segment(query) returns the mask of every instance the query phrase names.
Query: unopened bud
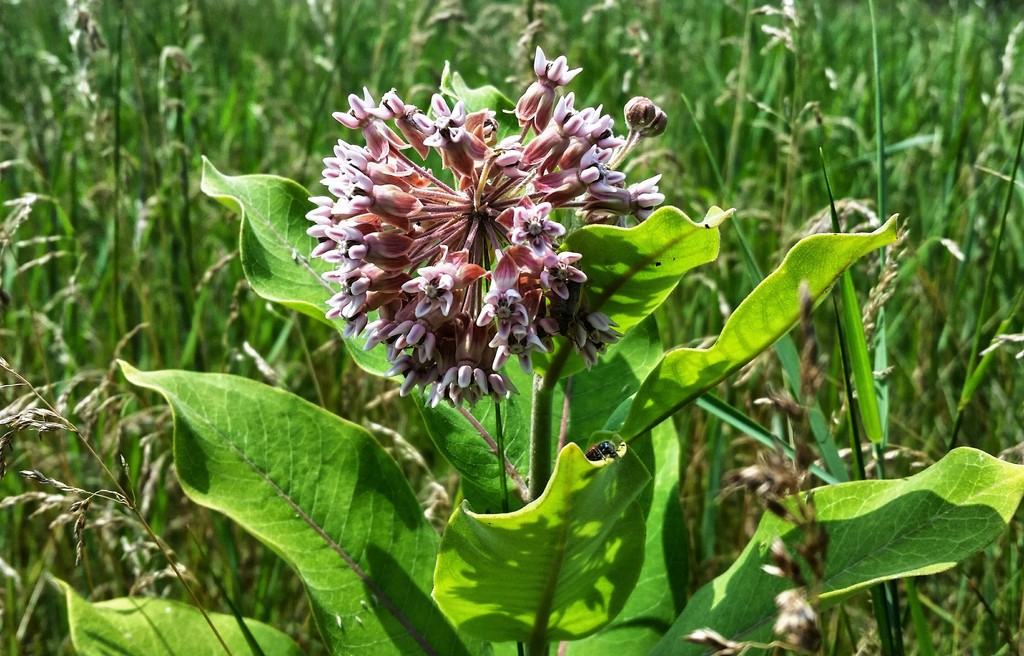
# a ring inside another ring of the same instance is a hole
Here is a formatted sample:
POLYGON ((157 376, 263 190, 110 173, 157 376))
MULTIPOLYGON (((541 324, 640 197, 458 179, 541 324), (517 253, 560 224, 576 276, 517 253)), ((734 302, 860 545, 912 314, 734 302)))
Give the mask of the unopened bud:
POLYGON ((627 125, 630 130, 641 130, 647 128, 654 120, 658 111, 657 107, 649 98, 637 96, 627 102, 624 109, 624 114, 627 125))
POLYGON ((654 120, 647 129, 642 131, 642 135, 645 137, 654 137, 659 136, 664 133, 667 127, 667 115, 659 108, 657 108, 657 114, 654 120))
POLYGON ((624 114, 627 126, 631 131, 641 133, 643 137, 657 136, 664 132, 667 125, 667 117, 663 111, 648 98, 639 96, 631 99, 624 108, 624 114))

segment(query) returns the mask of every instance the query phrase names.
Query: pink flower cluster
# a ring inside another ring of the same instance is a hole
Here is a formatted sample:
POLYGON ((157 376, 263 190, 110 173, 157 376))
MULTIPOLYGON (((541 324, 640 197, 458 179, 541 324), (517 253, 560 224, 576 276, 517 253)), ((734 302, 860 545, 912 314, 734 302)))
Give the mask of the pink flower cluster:
POLYGON ((486 108, 470 113, 461 99, 452 106, 440 94, 432 97, 429 115, 389 91, 377 102, 368 91, 349 97, 350 111, 333 115, 345 127, 362 132, 365 147, 339 140, 331 157, 325 158, 322 183, 331 195, 314 197, 308 233, 319 241, 312 254, 335 267, 322 277, 338 291, 328 300, 327 316, 346 320, 345 336, 366 335, 366 349, 383 343, 391 363, 390 375, 403 375, 402 395, 417 387, 425 390, 428 403, 473 404, 485 396, 501 400, 516 389, 502 368, 513 355, 530 372, 532 353, 550 351, 554 336, 565 336, 589 366, 619 335, 608 316, 588 310, 582 285, 588 279, 578 267, 580 254, 557 249, 567 229, 554 215, 560 209, 576 210, 586 223, 623 222, 628 215, 643 221, 664 198, 656 186, 660 176, 627 187, 616 167, 641 137, 659 134, 665 129, 665 114, 646 98, 635 98, 626 106, 627 137, 615 136, 611 117, 592 107, 577 109, 573 92, 560 97, 557 91, 581 71, 568 68, 565 57, 548 60, 538 47, 534 67, 537 78, 518 101, 515 112, 521 131, 501 139, 495 112, 486 108), (424 161, 432 151, 439 153, 447 181, 410 157, 412 150, 424 161))

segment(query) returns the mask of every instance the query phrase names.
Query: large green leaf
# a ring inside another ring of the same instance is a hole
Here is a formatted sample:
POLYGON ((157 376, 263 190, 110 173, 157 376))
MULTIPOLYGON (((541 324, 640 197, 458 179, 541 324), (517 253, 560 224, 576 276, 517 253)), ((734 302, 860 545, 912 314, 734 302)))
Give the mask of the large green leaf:
POLYGON ((595 632, 619 614, 637 580, 644 557, 645 527, 643 513, 636 499, 651 477, 630 449, 620 459, 591 463, 576 444, 568 444, 560 453, 553 476, 540 498, 516 512, 499 515, 475 514, 464 505, 454 513, 443 536, 434 579, 434 599, 456 626, 468 634, 492 641, 544 642, 577 639, 595 632))
POLYGON ((469 653, 429 597, 438 539, 398 467, 366 431, 284 391, 235 376, 169 371, 141 372, 121 362, 124 373, 132 383, 158 391, 169 400, 175 419, 174 457, 178 476, 187 495, 199 504, 223 512, 292 565, 306 586, 317 624, 330 649, 336 653, 402 654, 421 651, 440 654, 469 653))
MULTIPOLYGON (((310 224, 304 215, 312 208, 308 192, 298 183, 281 177, 265 175, 227 176, 221 173, 204 157, 201 190, 241 215, 240 255, 243 271, 253 290, 264 299, 279 303, 331 325, 340 331, 344 328, 344 320, 326 320, 327 300, 334 292, 319 276, 331 266, 320 259, 309 259, 316 241, 305 233, 310 224)), ((362 339, 346 339, 350 354, 360 367, 373 374, 383 375, 389 367, 382 348, 364 352, 362 339)))
POLYGON ((687 539, 683 513, 679 497, 679 442, 672 422, 664 422, 653 430, 651 442, 641 442, 636 445, 652 444, 656 465, 653 487, 653 499, 646 521, 645 559, 638 582, 621 614, 601 631, 581 641, 570 643, 566 653, 572 656, 603 656, 607 654, 646 654, 662 637, 683 607, 683 595, 686 589, 687 539))
MULTIPOLYGON (((564 243, 565 250, 583 254, 578 264, 588 278, 586 285, 590 310, 603 312, 619 325, 618 330, 625 333, 656 310, 677 286, 683 274, 696 267, 714 260, 718 254, 720 237, 718 228, 707 223, 695 224, 679 209, 667 205, 655 211, 646 221, 630 228, 601 225, 588 226, 570 233, 564 243)), ((582 360, 573 353, 560 375, 565 376, 578 372, 583 366, 582 360)), ((547 370, 558 355, 534 356, 534 361, 540 370, 547 370)), ((557 349, 572 349, 565 339, 559 339, 557 349)), ((711 208, 709 217, 723 214, 718 208, 711 208)))
MULTIPOLYGON (((58 580, 66 599, 71 640, 77 653, 83 656, 103 655, 122 656, 223 656, 225 650, 198 609, 184 603, 150 598, 122 598, 92 603, 79 596, 69 584, 58 580)), ((290 638, 276 629, 251 619, 245 619, 245 626, 262 653, 286 656, 298 656, 303 653, 290 638)), ((232 653, 238 656, 260 653, 251 647, 247 637, 234 616, 220 613, 208 613, 212 623, 232 653)))
MULTIPOLYGON (((605 313, 617 323, 620 331, 625 332, 640 322, 664 302, 678 284, 683 274, 698 266, 712 261, 718 256, 720 237, 718 228, 705 223, 696 224, 677 208, 666 206, 657 210, 645 221, 631 228, 601 225, 588 226, 573 232, 566 238, 564 249, 583 254, 579 264, 588 277, 591 309, 605 313)), ((709 214, 720 214, 721 210, 713 207, 709 214)))
MULTIPOLYGON (((983 549, 1008 525, 1024 493, 1024 466, 1014 465, 969 448, 959 448, 923 472, 904 480, 849 482, 817 489, 813 494, 818 520, 825 528, 829 537, 824 578, 821 582, 822 600, 831 604, 876 582, 943 571, 983 549)), ((792 544, 800 538, 800 530, 767 513, 744 551, 726 572, 697 592, 653 654, 703 654, 703 647, 681 643, 683 636, 699 628, 710 628, 733 640, 768 640, 775 613, 774 596, 790 585, 784 580, 765 573, 761 567, 769 562, 768 546, 779 535, 792 544)))
POLYGON ((657 424, 738 369, 770 346, 796 324, 800 315, 800 288, 805 281, 811 298, 819 299, 845 269, 867 252, 893 242, 896 236, 896 221, 892 219, 873 233, 859 234, 821 234, 807 237, 796 244, 779 267, 759 284, 735 310, 726 323, 717 341, 707 349, 680 348, 670 351, 643 383, 637 394, 621 432, 624 437, 631 438, 657 424))

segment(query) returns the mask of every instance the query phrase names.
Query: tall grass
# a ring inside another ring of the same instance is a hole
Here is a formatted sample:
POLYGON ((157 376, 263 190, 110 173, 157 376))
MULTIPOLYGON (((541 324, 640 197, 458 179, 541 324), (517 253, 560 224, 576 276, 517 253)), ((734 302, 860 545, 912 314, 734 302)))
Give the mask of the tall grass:
MULTIPOLYGON (((224 520, 189 504, 175 483, 170 461, 170 416, 156 398, 129 388, 110 364, 120 356, 145 369, 170 367, 236 373, 281 385, 356 421, 386 425, 426 453, 434 475, 454 491, 444 463, 433 459, 417 413, 386 384, 360 375, 331 331, 260 300, 244 286, 237 256, 238 220, 198 193, 199 157, 204 154, 226 173, 275 173, 315 186, 322 158, 341 131, 329 115, 364 85, 377 95, 392 87, 424 106, 446 59, 473 85, 491 82, 515 94, 527 80, 534 42, 585 69, 574 86, 583 103, 620 107, 633 95, 650 95, 670 116, 669 130, 636 159, 631 178, 661 172, 668 201, 699 217, 711 203, 740 208, 717 264, 685 282, 660 317, 666 344, 694 343, 717 333, 726 312, 752 285, 737 234, 746 233, 753 261, 766 270, 789 244, 827 216, 828 202, 817 153, 824 149, 844 231, 876 219, 874 86, 867 6, 837 0, 796 2, 796 17, 754 12, 755 2, 540 2, 526 4, 477 0, 360 0, 58 3, 0 0, 0 198, 0 285, 10 297, 0 320, 0 354, 75 422, 115 472, 123 455, 146 520, 192 575, 208 609, 228 608, 210 579, 218 580, 243 613, 282 627, 318 653, 298 582, 281 562, 224 520)), ((903 214, 909 234, 884 275, 879 262, 853 274, 863 307, 871 308, 868 290, 884 277, 888 356, 890 477, 941 457, 956 418, 988 265, 1024 105, 1020 15, 1007 3, 902 1, 880 5, 877 17, 889 211, 903 214)), ((138 522, 115 507, 95 507, 88 518, 83 564, 76 568, 70 499, 9 473, 0 483, 0 653, 67 653, 62 602, 45 580, 58 575, 98 599, 138 592, 184 598, 184 594, 138 522)), ((1018 521, 981 559, 917 584, 917 598, 940 653, 995 653, 1007 635, 1022 636, 1020 553, 1024 538, 1018 521)), ((683 500, 690 529, 691 583, 696 588, 729 562, 749 532, 755 510, 734 496, 716 504, 721 473, 752 458, 756 446, 744 434, 698 410, 676 417, 686 441, 683 500)), ((963 415, 960 441, 997 454, 1020 446, 1024 383, 1021 364, 1007 351, 995 357, 963 415)), ((34 469, 89 490, 110 486, 74 439, 58 432, 17 434, 7 458, 9 470, 34 469)), ((783 413, 784 379, 775 356, 768 354, 720 392, 720 397, 777 434, 807 433, 806 419, 783 413)), ((985 344, 1001 321, 1019 333, 1021 323, 1008 315, 1024 275, 1020 185, 1016 186, 982 325, 985 344)), ((815 319, 825 381, 814 397, 835 435, 843 435, 847 419, 833 317, 822 311, 815 319)), ((871 615, 862 600, 826 618, 841 654, 862 639, 871 615)), ((26 388, 0 387, 0 418, 28 403, 26 388)), ((429 477, 403 462, 424 490, 429 477)))

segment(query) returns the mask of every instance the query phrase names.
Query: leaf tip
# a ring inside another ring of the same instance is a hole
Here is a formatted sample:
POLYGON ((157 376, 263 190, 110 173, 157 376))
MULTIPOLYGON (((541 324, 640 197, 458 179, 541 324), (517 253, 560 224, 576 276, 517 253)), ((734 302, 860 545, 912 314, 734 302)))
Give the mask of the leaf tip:
POLYGON ((700 225, 707 228, 717 228, 736 213, 736 208, 731 208, 724 210, 717 206, 712 206, 708 211, 704 219, 700 225))

